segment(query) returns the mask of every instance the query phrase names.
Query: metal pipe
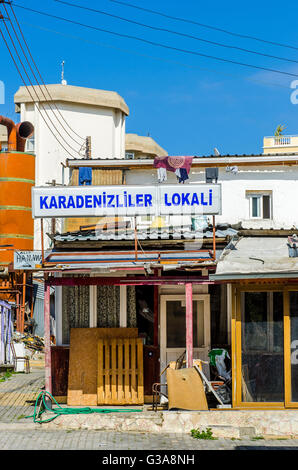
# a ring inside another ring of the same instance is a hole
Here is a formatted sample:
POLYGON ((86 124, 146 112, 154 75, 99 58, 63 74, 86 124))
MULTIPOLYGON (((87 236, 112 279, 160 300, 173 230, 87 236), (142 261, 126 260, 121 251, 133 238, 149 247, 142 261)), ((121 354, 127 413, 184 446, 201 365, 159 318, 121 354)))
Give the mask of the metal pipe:
POLYGON ((215 221, 215 217, 213 214, 213 259, 216 260, 216 234, 215 221))
POLYGON ((6 117, 0 115, 0 125, 2 125, 6 127, 7 128, 8 148, 9 151, 13 151, 17 150, 17 135, 16 126, 14 122, 10 119, 6 117))
POLYGON ((42 263, 42 267, 44 264, 44 231, 43 222, 43 218, 40 219, 41 223, 41 247, 42 263))
POLYGON ((32 135, 34 131, 34 127, 29 121, 25 121, 16 125, 12 120, 4 116, 0 115, 0 125, 6 126, 7 130, 8 146, 8 151, 17 151, 24 152, 26 140, 32 135))
POLYGON ((30 137, 31 137, 34 131, 34 127, 29 121, 25 121, 16 125, 17 143, 17 148, 16 146, 17 151, 24 152, 25 148, 26 140, 30 137))
POLYGON ((44 340, 45 362, 45 390, 52 394, 52 387, 51 366, 51 350, 50 327, 50 285, 45 281, 44 288, 44 340))

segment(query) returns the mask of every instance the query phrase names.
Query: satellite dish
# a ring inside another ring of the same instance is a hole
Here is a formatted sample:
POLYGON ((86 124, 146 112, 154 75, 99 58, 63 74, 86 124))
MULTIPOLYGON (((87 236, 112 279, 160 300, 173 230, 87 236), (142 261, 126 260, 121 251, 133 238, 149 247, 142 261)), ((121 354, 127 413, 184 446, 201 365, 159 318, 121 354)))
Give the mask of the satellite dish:
POLYGON ((214 148, 214 155, 216 156, 220 156, 220 153, 218 149, 216 148, 214 148))
POLYGON ((233 174, 237 174, 238 172, 238 167, 236 166, 227 166, 226 168, 226 172, 231 172, 233 174))

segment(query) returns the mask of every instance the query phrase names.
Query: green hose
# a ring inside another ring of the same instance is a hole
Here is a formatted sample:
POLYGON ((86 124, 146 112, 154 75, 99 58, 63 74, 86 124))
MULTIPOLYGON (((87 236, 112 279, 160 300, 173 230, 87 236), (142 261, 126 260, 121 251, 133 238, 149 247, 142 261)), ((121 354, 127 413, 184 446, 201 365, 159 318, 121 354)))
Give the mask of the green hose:
POLYGON ((82 408, 65 408, 61 407, 55 399, 50 393, 46 391, 41 391, 38 396, 35 403, 33 415, 27 416, 24 418, 33 418, 34 423, 40 423, 38 424, 49 422, 62 415, 88 414, 95 413, 101 413, 124 412, 138 412, 143 411, 138 409, 96 409, 88 407, 82 408), (41 419, 42 414, 47 411, 54 413, 54 416, 48 419, 44 420, 41 419), (45 397, 47 397, 59 407, 57 408, 49 408, 46 403, 45 397))

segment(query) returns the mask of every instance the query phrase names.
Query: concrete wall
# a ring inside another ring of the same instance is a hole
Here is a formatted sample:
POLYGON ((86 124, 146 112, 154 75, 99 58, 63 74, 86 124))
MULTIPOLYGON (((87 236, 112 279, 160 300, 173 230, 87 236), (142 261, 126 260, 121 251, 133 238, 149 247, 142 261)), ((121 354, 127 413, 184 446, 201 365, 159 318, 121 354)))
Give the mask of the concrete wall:
MULTIPOLYGON (((293 165, 275 166, 246 166, 238 167, 238 171, 235 175, 230 172, 226 172, 225 168, 220 168, 218 181, 222 186, 222 215, 216 216, 216 222, 235 224, 242 222, 243 228, 274 228, 274 229, 298 227, 297 195, 298 181, 298 167, 293 165), (271 192, 272 200, 272 219, 255 219, 250 217, 249 204, 249 200, 246 191, 258 191, 271 192)), ((157 183, 157 174, 156 170, 152 168, 152 170, 133 170, 127 171, 126 178, 127 184, 152 184, 157 183)), ((190 178, 186 184, 205 183, 205 169, 193 168, 190 173, 190 178)), ((177 182, 176 177, 174 173, 167 172, 168 184, 177 182)))

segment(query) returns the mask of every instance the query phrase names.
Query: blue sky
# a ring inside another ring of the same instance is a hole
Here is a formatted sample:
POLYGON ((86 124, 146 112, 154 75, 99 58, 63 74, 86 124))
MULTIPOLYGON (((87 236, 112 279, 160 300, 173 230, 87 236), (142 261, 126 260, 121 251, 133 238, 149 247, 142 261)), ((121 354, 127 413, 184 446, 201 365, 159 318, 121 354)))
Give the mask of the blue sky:
MULTIPOLYGON (((65 60, 65 74, 68 84, 117 91, 125 100, 131 112, 126 122, 126 132, 149 135, 171 154, 180 155, 211 155, 215 146, 224 154, 261 153, 263 135, 272 135, 278 124, 285 124, 287 134, 298 134, 298 106, 291 103, 291 83, 295 77, 237 65, 148 45, 138 41, 91 30, 14 7, 15 11, 42 75, 46 83, 59 83, 61 78, 61 61, 65 60)), ((17 4, 105 29, 139 37, 171 46, 290 73, 298 76, 298 48, 297 26, 298 2, 292 2, 286 9, 276 0, 249 1, 245 3, 234 0, 225 2, 214 0, 210 2, 167 0, 128 0, 130 3, 231 31, 297 47, 297 50, 241 38, 205 28, 164 18, 105 0, 69 0, 69 2, 101 10, 137 21, 223 43, 293 60, 297 63, 279 60, 217 46, 163 32, 151 30, 99 14, 73 8, 51 0, 15 0, 17 4)), ((6 102, 0 106, 0 113, 15 119, 13 100, 13 95, 22 83, 4 45, 0 41, 0 80, 5 83, 6 102)))

